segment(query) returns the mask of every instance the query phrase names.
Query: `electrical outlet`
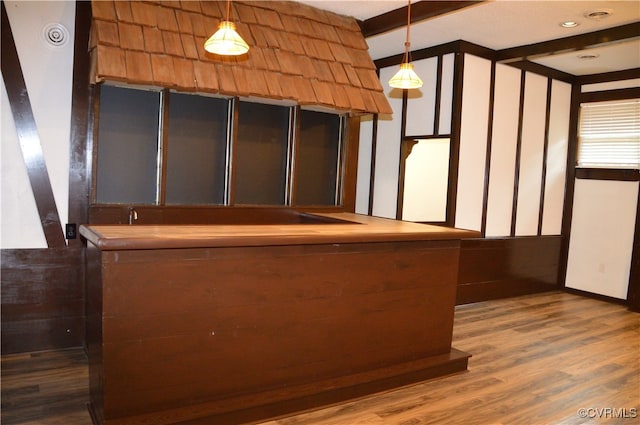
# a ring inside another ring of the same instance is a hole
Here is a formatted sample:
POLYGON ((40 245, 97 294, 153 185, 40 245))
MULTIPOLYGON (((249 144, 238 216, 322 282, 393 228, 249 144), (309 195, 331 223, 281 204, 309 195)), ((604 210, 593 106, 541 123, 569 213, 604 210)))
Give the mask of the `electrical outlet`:
POLYGON ((76 239, 77 237, 77 224, 75 223, 67 223, 66 226, 66 231, 65 236, 66 234, 66 239, 76 239))

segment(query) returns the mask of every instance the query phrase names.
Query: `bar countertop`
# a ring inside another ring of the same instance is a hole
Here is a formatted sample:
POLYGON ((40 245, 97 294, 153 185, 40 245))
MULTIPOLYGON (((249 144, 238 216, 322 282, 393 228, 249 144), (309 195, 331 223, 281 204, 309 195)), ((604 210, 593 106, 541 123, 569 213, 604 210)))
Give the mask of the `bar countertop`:
POLYGON ((249 246, 305 245, 314 244, 407 241, 454 240, 480 237, 480 233, 475 231, 407 222, 350 213, 313 213, 318 216, 347 221, 349 223, 237 225, 222 224, 198 225, 81 225, 80 234, 101 250, 169 249, 178 248, 201 248, 249 246))

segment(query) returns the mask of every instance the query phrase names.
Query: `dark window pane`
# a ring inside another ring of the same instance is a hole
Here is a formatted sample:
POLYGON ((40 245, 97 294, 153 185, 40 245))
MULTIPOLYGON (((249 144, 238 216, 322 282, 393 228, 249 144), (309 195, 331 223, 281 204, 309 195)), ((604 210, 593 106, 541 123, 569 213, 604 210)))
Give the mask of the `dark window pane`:
POLYGON ((338 174, 340 141, 340 119, 339 115, 303 110, 300 115, 300 139, 298 145, 296 187, 296 205, 336 205, 336 182, 338 174))
POLYGON ((156 202, 159 92, 119 88, 103 85, 100 90, 100 112, 98 134, 97 173, 97 191, 96 195, 98 203, 140 203, 151 204, 156 202))
POLYGON ((166 195, 166 204, 222 204, 224 200, 224 187, 227 126, 227 100, 191 95, 171 93, 169 105, 169 136, 167 156, 166 195))
POLYGON ((285 201, 286 179, 286 164, 288 140, 289 116, 289 108, 285 107, 245 102, 240 102, 238 116, 238 132, 237 143, 235 147, 235 203, 240 204, 253 204, 282 205, 285 201))

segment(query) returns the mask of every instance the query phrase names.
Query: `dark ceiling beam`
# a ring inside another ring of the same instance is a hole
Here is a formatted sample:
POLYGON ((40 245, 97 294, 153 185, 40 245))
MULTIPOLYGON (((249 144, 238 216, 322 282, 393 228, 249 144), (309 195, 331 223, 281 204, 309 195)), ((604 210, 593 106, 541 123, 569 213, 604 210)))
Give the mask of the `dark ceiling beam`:
MULTIPOLYGON (((482 1, 463 1, 459 0, 453 1, 433 1, 429 0, 412 3, 411 8, 411 23, 417 22, 462 9, 477 4, 482 3, 482 1)), ((363 34, 365 38, 407 26, 407 6, 406 6, 359 22, 363 34)))
POLYGON ((620 26, 583 34, 542 42, 500 50, 496 52, 496 58, 498 62, 508 62, 534 59, 539 56, 545 56, 551 54, 557 54, 565 52, 574 51, 611 43, 626 41, 640 36, 640 22, 637 22, 620 26))

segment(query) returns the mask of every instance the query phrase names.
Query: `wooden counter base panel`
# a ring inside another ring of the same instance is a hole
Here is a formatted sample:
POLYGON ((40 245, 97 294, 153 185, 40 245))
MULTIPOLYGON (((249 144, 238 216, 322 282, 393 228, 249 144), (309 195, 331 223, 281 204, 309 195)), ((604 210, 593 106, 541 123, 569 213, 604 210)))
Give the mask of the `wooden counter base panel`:
MULTIPOLYGON (((104 420, 104 425, 164 425, 245 424, 263 421, 267 418, 275 418, 327 406, 384 391, 394 389, 439 377, 467 371, 469 354, 453 348, 450 353, 431 357, 424 360, 354 375, 267 393, 263 392, 258 395, 250 395, 148 414, 128 417, 123 419, 104 420), (268 404, 269 399, 278 400, 268 404), (293 398, 284 398, 292 395, 297 395, 293 398), (256 405, 255 402, 266 403, 256 405)), ((93 423, 98 423, 92 404, 88 404, 93 423)))
POLYGON ((313 236, 305 235, 301 244, 256 246, 217 244, 220 240, 211 235, 226 231, 225 241, 233 239, 231 229, 203 229, 182 248, 177 247, 178 229, 173 225, 164 238, 161 227, 154 228, 153 248, 148 247, 149 238, 123 239, 124 229, 102 229, 102 240, 90 241, 87 248, 87 332, 92 414, 96 424, 230 424, 265 419, 465 370, 469 355, 451 348, 460 248, 459 232, 452 232, 449 239, 433 239, 433 231, 426 230, 422 236, 418 226, 396 239, 379 241, 384 228, 373 229, 373 241, 367 241, 366 224, 353 224, 357 229, 343 231, 351 237, 357 233, 358 242, 326 243, 325 234, 313 244, 313 236), (115 246, 104 232, 114 233, 115 246))

